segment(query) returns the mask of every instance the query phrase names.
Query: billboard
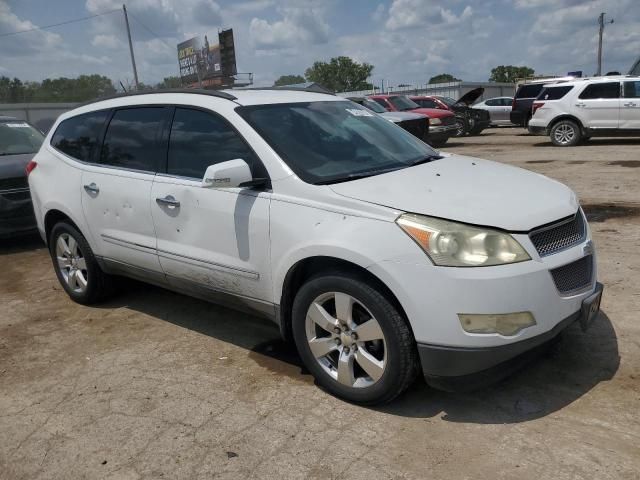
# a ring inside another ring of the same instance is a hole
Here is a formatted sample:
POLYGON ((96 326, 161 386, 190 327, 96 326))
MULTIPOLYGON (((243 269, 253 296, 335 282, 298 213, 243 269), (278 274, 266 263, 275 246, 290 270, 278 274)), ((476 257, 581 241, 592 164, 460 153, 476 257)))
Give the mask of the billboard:
POLYGON ((233 85, 233 77, 237 72, 232 28, 218 32, 218 43, 212 44, 206 34, 203 39, 198 37, 192 38, 177 45, 180 75, 183 85, 208 87, 225 86, 233 85))

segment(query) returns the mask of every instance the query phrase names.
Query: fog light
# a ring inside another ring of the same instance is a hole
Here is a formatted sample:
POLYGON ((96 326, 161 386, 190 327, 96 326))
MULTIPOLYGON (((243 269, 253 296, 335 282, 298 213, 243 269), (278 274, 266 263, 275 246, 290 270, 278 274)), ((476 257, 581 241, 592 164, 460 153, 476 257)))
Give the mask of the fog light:
POLYGON ((459 319, 462 327, 466 332, 481 334, 493 334, 497 333, 504 336, 513 336, 522 330, 531 326, 536 325, 535 317, 529 312, 516 312, 518 313, 500 314, 458 314, 459 319))

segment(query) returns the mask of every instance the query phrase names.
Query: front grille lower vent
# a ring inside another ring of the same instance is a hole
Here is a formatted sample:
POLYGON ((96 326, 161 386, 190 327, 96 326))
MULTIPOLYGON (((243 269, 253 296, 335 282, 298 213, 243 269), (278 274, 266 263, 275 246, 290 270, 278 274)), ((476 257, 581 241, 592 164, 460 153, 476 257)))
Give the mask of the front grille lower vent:
POLYGON ((532 231, 529 236, 538 253, 542 257, 547 256, 575 245, 583 241, 586 236, 586 226, 582 212, 579 210, 575 216, 561 221, 549 226, 532 231))
POLYGON ((593 255, 588 255, 578 260, 560 267, 551 270, 551 274, 557 289, 562 295, 567 295, 578 292, 590 286, 592 281, 593 273, 593 255))

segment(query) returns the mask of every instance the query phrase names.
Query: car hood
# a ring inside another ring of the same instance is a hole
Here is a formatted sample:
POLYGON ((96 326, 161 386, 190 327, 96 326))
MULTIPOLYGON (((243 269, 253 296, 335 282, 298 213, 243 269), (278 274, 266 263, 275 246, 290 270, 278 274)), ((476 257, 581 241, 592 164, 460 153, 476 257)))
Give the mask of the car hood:
POLYGON ((457 100, 456 105, 464 105, 469 106, 473 104, 484 92, 484 88, 479 87, 468 92, 457 100))
POLYGON ((394 123, 398 123, 403 121, 421 119, 425 119, 425 115, 416 113, 406 112, 386 112, 378 114, 394 123))
POLYGON ((419 113, 427 116, 431 118, 439 118, 452 116, 454 115, 451 111, 447 110, 431 108, 420 107, 409 111, 415 113, 419 113))
POLYGON ((25 168, 30 160, 35 156, 35 153, 30 153, 28 154, 24 154, 6 155, 0 156, 0 178, 17 178, 25 176, 25 168))
POLYGON ((404 211, 449 219, 472 224, 499 228, 514 232, 523 232, 574 214, 578 208, 578 202, 574 193, 563 184, 538 174, 522 169, 490 161, 461 156, 443 154, 445 158, 425 164, 358 180, 331 185, 331 190, 340 195, 404 211))

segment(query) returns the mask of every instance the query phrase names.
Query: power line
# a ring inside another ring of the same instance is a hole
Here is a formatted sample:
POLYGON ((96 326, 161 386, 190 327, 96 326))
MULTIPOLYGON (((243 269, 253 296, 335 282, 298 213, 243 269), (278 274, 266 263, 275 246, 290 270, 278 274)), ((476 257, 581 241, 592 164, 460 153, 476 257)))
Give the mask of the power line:
POLYGON ((122 11, 120 9, 116 9, 80 18, 70 20, 54 24, 17 31, 5 33, 1 33, 0 37, 5 37, 34 31, 41 30, 78 22, 87 20, 101 16, 114 13, 122 11))
POLYGON ((159 40, 168 47, 172 49, 176 47, 171 45, 164 40, 163 40, 161 36, 157 34, 130 12, 128 12, 131 17, 145 29, 152 35, 159 40))

